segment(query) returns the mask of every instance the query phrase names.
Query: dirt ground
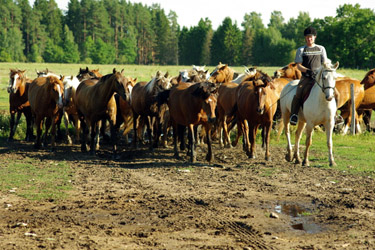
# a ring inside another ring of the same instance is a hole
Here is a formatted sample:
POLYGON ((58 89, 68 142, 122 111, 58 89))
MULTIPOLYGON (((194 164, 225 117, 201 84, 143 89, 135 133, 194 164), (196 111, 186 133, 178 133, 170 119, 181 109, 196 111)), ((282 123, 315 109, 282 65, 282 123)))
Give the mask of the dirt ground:
POLYGON ((37 202, 23 199, 11 193, 0 191, 0 249, 305 249, 375 249, 375 180, 366 176, 353 176, 341 171, 316 167, 303 167, 284 161, 285 149, 272 146, 271 161, 265 162, 263 150, 257 145, 258 159, 249 160, 240 147, 229 149, 221 149, 214 143, 215 161, 210 165, 204 161, 206 146, 198 147, 198 164, 189 164, 187 159, 177 160, 173 158, 173 148, 157 149, 152 152, 145 148, 135 149, 122 147, 121 159, 113 161, 106 146, 95 156, 80 152, 79 146, 58 145, 57 151, 53 153, 46 149, 35 151, 32 144, 18 141, 1 148, 0 163, 5 159, 21 159, 25 157, 40 159, 40 164, 47 164, 51 161, 64 160, 71 166, 73 189, 66 200, 37 202))

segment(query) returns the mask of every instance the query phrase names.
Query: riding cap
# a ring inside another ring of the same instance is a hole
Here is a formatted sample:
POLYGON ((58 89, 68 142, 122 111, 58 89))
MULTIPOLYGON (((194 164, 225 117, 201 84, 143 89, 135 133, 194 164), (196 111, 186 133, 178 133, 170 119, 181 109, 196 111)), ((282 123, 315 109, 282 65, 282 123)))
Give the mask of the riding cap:
POLYGON ((317 35, 317 31, 312 27, 311 26, 307 27, 304 31, 304 36, 311 35, 317 36, 315 35, 317 35))

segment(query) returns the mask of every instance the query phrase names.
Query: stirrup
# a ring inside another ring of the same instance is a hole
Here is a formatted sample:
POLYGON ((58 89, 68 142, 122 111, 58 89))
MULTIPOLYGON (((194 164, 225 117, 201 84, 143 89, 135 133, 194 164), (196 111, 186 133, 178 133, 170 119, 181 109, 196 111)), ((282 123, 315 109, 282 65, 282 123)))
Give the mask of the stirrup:
POLYGON ((336 115, 335 118, 335 126, 340 126, 344 124, 345 122, 345 121, 341 115, 336 115))
POLYGON ((291 125, 296 125, 298 122, 298 116, 295 114, 294 114, 290 117, 290 121, 289 121, 291 125))

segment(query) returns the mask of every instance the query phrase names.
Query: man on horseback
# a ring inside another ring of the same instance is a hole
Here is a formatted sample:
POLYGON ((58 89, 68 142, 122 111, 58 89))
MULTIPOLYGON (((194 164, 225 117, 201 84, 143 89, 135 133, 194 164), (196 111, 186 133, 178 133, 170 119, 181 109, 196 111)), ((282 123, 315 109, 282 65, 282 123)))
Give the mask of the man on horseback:
POLYGON ((316 29, 310 26, 304 30, 304 34, 306 45, 302 46, 297 49, 295 60, 297 64, 298 69, 302 72, 302 76, 298 84, 296 94, 292 102, 290 122, 291 125, 296 125, 298 122, 298 113, 300 108, 303 103, 303 99, 313 86, 315 82, 316 73, 315 71, 323 64, 328 60, 325 48, 321 45, 315 44, 315 40, 317 35, 316 29))

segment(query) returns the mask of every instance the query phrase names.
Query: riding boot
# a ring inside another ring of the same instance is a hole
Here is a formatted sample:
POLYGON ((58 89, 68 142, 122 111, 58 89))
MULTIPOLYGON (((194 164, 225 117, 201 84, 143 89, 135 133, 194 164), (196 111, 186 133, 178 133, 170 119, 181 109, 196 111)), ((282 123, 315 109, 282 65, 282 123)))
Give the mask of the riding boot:
POLYGON ((291 107, 291 115, 297 115, 298 117, 298 113, 300 108, 300 98, 299 98, 296 96, 294 96, 291 107))

